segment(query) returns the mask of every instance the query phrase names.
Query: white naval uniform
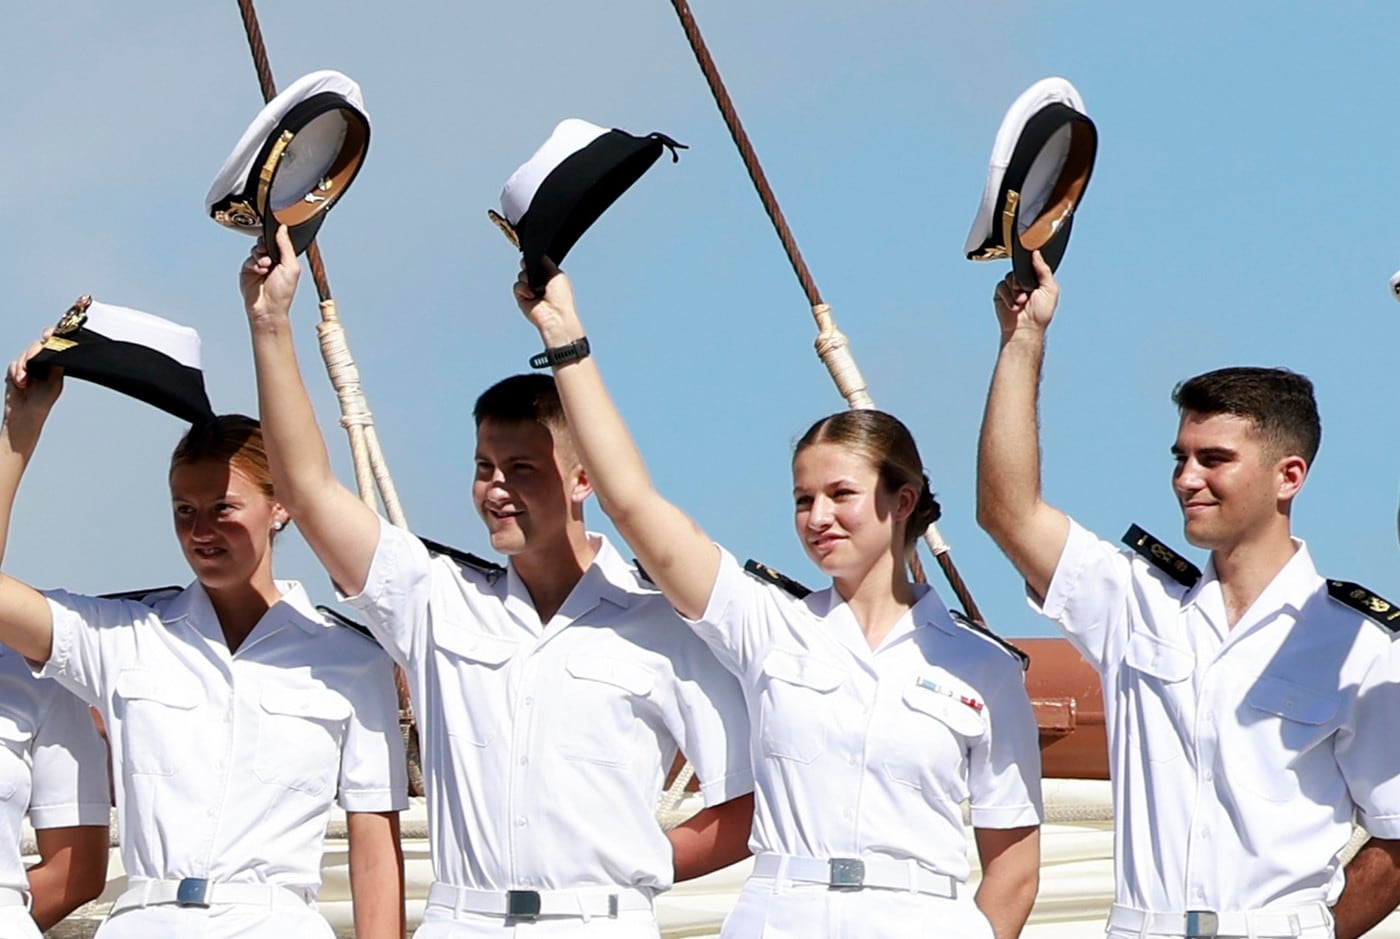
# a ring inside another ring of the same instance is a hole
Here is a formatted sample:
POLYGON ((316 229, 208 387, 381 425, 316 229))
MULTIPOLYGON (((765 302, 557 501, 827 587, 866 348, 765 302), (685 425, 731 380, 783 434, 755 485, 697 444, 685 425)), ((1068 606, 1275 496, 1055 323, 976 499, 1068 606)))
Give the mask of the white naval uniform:
MULTIPOLYGON (((1232 629, 1228 626, 1221 588, 1212 566, 1189 588, 1134 553, 1119 550, 1074 523, 1040 611, 1059 625, 1102 676, 1116 817, 1117 905, 1162 914, 1306 908, 1313 926, 1301 935, 1331 936, 1330 905, 1342 891, 1344 876, 1335 856, 1349 840, 1353 816, 1373 837, 1400 839, 1400 753, 1393 721, 1400 710, 1400 674, 1390 633, 1329 596, 1303 543, 1294 539, 1298 550, 1232 629)), ((1123 928, 1115 936, 1158 935, 1123 928)))
POLYGON ((707 807, 752 792, 742 697, 736 682, 683 624, 661 594, 638 577, 602 535, 588 534, 598 553, 553 619, 543 624, 517 572, 475 567, 430 553, 416 537, 381 520, 379 540, 363 592, 349 601, 363 613, 376 636, 405 669, 417 710, 429 811, 431 854, 437 883, 502 898, 507 890, 607 892, 621 887, 645 907, 612 917, 546 917, 530 922, 430 901, 417 937, 583 935, 624 939, 659 936, 649 899, 672 885, 673 849, 653 817, 659 791, 679 745, 696 770, 707 807))
POLYGON ((107 826, 111 809, 106 766, 106 749, 85 704, 56 683, 35 678, 21 655, 0 645, 0 887, 5 891, 0 911, 0 939, 39 939, 40 933, 23 902, 15 905, 12 892, 28 892, 29 884, 21 853, 25 810, 35 830, 79 826, 107 826))
POLYGON ((724 928, 725 937, 848 937, 852 939, 920 935, 991 937, 991 927, 964 886, 969 870, 962 804, 970 800, 973 827, 1000 829, 1039 825, 1042 811, 1038 733, 1018 660, 994 641, 956 622, 932 588, 920 586, 917 603, 872 651, 853 613, 833 587, 801 598, 744 573, 732 555, 722 550, 720 569, 706 610, 693 627, 740 680, 747 698, 756 786, 755 820, 750 844, 755 854, 809 859, 862 858, 868 865, 896 863, 952 879, 956 899, 897 889, 846 890, 770 877, 751 876, 724 928))
POLYGON ((348 812, 387 812, 407 807, 406 770, 390 659, 370 641, 350 629, 327 622, 315 611, 298 583, 278 581, 282 596, 231 655, 207 593, 198 583, 146 603, 47 592, 54 622, 53 652, 40 673, 55 678, 99 709, 106 723, 112 753, 122 857, 132 887, 202 877, 217 885, 279 885, 265 905, 216 903, 209 908, 154 905, 117 912, 98 929, 101 939, 331 937, 330 925, 315 911, 324 836, 334 800, 348 812))

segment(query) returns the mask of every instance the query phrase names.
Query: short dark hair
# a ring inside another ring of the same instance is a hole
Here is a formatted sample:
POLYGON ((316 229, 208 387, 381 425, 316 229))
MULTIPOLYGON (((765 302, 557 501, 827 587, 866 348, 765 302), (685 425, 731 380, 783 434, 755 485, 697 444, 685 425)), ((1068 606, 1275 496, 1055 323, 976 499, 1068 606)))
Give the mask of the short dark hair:
POLYGON ((526 373, 512 376, 497 382, 479 396, 474 407, 473 414, 477 428, 487 419, 510 422, 538 422, 554 430, 567 430, 567 421, 553 375, 537 373, 526 373))
POLYGON ((1189 412, 1205 415, 1230 414, 1250 419, 1278 456, 1299 455, 1311 466, 1320 446, 1321 426, 1312 383, 1307 377, 1284 368, 1230 367, 1201 374, 1178 384, 1172 393, 1172 399, 1182 413, 1189 412))

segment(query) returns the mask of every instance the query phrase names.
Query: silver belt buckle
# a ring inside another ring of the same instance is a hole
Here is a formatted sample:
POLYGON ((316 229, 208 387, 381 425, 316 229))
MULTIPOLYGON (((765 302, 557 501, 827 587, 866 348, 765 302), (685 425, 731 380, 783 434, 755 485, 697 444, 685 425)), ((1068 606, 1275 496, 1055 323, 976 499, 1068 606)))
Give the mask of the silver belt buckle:
POLYGON ((527 919, 536 919, 540 914, 542 906, 540 892, 531 890, 508 890, 506 894, 506 916, 527 919))
POLYGON ((1185 939, 1212 939, 1218 935, 1219 923, 1217 912, 1209 911, 1187 911, 1185 915, 1185 939))
POLYGON ((178 882, 176 901, 179 906, 209 907, 208 897, 211 884, 207 879, 199 878, 184 878, 178 882))
POLYGON ((864 886, 865 874, 865 865, 862 859, 856 858, 830 858, 829 863, 829 877, 828 886, 835 888, 857 889, 864 886))

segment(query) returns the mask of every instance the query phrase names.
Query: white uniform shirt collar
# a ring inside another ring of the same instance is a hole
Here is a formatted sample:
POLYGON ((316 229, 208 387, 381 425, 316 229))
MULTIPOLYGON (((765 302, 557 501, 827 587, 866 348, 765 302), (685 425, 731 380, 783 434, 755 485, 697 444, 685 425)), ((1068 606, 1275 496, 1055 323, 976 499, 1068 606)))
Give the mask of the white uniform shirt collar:
MULTIPOLYGON (((567 625, 597 606, 600 601, 606 601, 625 609, 632 600, 625 586, 634 577, 631 569, 605 536, 594 532, 586 532, 586 538, 598 547, 594 558, 550 622, 556 624, 567 625)), ((506 595, 503 599, 507 608, 518 621, 534 630, 545 628, 550 624, 541 624, 530 594, 513 563, 509 563, 506 581, 506 595)))
POLYGON ((1184 606, 1196 608, 1216 629, 1221 636, 1240 635, 1272 620, 1282 613, 1295 615, 1318 588, 1321 580, 1303 539, 1292 538, 1296 551, 1269 583, 1232 629, 1228 625, 1222 590, 1213 559, 1209 560, 1200 580, 1184 597, 1184 606))
MULTIPOLYGON (((270 608, 254 629, 254 634, 265 634, 291 622, 310 634, 325 627, 322 619, 299 582, 278 580, 274 582, 281 595, 280 601, 270 608)), ((168 624, 182 619, 188 621, 197 629, 201 626, 219 631, 219 622, 209 597, 201 583, 195 580, 160 610, 161 619, 168 624)), ((220 634, 209 638, 223 638, 220 634)))
POLYGON ((935 590, 926 584, 915 584, 916 602, 907 615, 900 618, 877 649, 871 650, 853 613, 834 585, 812 595, 808 602, 809 609, 818 617, 828 623, 835 637, 860 658, 869 656, 922 627, 935 626, 947 633, 953 633, 957 628, 948 610, 935 590))

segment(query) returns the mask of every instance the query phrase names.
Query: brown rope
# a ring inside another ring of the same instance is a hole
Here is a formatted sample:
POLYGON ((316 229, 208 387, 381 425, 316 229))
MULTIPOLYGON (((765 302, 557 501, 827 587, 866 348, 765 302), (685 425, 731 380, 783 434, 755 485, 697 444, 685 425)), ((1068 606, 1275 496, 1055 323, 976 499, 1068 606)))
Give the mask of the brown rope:
MULTIPOLYGON (((342 421, 350 434, 352 454, 356 462, 356 475, 362 500, 374 508, 373 486, 377 482, 392 523, 400 527, 406 524, 375 437, 359 392, 358 375, 346 346, 318 244, 313 241, 306 250, 306 255, 321 305, 322 327, 334 332, 337 352, 342 361, 334 364, 328 359, 327 364, 342 407, 342 421), (337 377, 337 370, 354 373, 354 394, 359 403, 350 405, 351 410, 365 411, 365 421, 345 423, 347 395, 337 377), (360 464, 371 471, 365 473, 360 464)), ((418 741, 406 675, 396 664, 394 674, 400 714, 400 722, 407 749, 410 795, 423 795, 424 789, 418 741)), ((270 101, 278 94, 257 16, 252 0, 238 0, 239 9, 264 101, 270 101)))
MULTIPOLYGON (((852 360, 846 353, 842 367, 835 365, 828 359, 825 346, 837 344, 845 351, 846 339, 834 328, 829 308, 823 301, 774 194, 686 0, 671 0, 696 59, 765 210, 774 227, 821 330, 818 340, 818 351, 851 407, 874 407, 852 360), (858 388, 848 388, 847 370, 852 373, 858 388)), ((935 528, 930 525, 930 542, 941 547, 934 554, 952 589, 971 620, 982 623, 980 612, 935 528)), ((918 583, 927 582, 922 566, 914 555, 910 569, 918 583)))

